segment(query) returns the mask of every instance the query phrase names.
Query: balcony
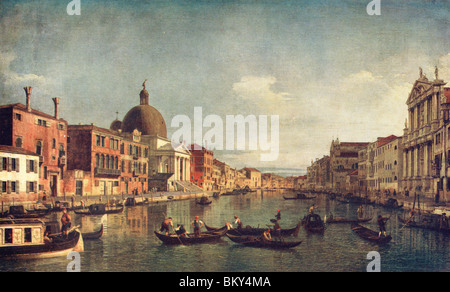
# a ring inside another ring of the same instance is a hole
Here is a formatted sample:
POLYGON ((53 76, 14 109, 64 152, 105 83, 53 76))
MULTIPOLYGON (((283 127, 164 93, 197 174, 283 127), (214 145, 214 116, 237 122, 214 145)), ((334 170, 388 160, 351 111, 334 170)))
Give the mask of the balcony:
POLYGON ((119 169, 111 169, 97 168, 97 166, 94 170, 94 175, 97 176, 120 176, 121 174, 121 170, 119 169))

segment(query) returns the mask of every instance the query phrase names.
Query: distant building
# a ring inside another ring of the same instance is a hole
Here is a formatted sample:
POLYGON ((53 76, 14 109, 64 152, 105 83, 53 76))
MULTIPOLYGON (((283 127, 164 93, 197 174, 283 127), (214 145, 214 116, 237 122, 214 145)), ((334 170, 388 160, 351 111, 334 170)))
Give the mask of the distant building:
POLYGON ((191 178, 191 182, 201 188, 205 191, 209 191, 213 190, 213 151, 208 150, 204 147, 194 144, 189 147, 191 154, 191 158, 190 165, 191 167, 190 172, 191 178))
POLYGON ((258 170, 254 168, 244 168, 243 171, 245 173, 246 177, 249 181, 248 182, 248 186, 253 189, 254 188, 261 188, 261 172, 258 170))
POLYGON ((351 172, 358 169, 358 152, 366 147, 370 144, 366 142, 341 142, 337 139, 332 141, 330 149, 330 185, 332 189, 337 190, 345 190, 346 182, 346 175, 351 172))

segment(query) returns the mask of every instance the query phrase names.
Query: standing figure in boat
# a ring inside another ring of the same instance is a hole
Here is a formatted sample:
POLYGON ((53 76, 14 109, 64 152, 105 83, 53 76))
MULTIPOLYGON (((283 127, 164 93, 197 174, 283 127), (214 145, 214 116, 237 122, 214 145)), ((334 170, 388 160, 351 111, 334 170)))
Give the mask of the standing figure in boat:
POLYGON ((70 230, 71 224, 71 218, 69 214, 68 213, 66 208, 63 209, 63 214, 61 218, 61 232, 66 238, 68 234, 68 232, 69 228, 70 230))
POLYGON ((380 231, 379 234, 379 238, 381 238, 382 233, 384 237, 387 237, 386 230, 386 223, 389 219, 390 218, 385 218, 380 215, 378 215, 377 223, 380 231))
POLYGON ((199 216, 196 216, 194 220, 191 222, 191 226, 194 227, 194 234, 196 237, 200 237, 201 235, 201 227, 205 225, 204 224, 199 218, 199 216))

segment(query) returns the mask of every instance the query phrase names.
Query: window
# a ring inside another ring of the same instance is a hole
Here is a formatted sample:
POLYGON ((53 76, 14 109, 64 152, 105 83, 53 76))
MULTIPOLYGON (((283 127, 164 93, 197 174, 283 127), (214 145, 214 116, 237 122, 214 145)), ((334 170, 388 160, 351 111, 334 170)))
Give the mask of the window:
POLYGON ((63 144, 60 144, 59 149, 59 157, 61 157, 65 155, 64 146, 63 144))
POLYGON ((7 243, 12 244, 13 242, 13 232, 12 228, 7 228, 6 227, 4 235, 5 234, 4 242, 7 243))
POLYGON ((27 243, 31 243, 32 241, 32 231, 31 233, 32 229, 30 228, 24 228, 24 242, 27 243))
POLYGON ((15 113, 15 119, 21 121, 22 119, 21 114, 17 113, 15 113))
POLYGON ((76 183, 76 188, 75 193, 76 195, 80 195, 80 196, 82 195, 83 187, 83 181, 79 180, 77 180, 76 183))
POLYGON ((52 139, 52 149, 56 149, 56 139, 52 139))
POLYGON ((42 155, 42 141, 37 141, 36 146, 36 154, 41 155, 42 155))
POLYGON ((100 146, 101 144, 101 139, 99 135, 96 135, 96 146, 100 146))
POLYGON ((22 148, 22 139, 21 137, 17 137, 15 142, 15 146, 18 148, 22 148))

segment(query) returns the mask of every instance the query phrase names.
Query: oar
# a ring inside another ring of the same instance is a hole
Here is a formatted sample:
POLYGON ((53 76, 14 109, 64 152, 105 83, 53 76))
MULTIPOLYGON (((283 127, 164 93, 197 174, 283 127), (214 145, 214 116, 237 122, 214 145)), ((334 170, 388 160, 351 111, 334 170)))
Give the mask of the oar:
POLYGON ((180 238, 179 237, 179 236, 174 229, 173 225, 170 226, 172 226, 172 230, 173 230, 178 239, 181 244, 182 246, 183 244, 180 238))
POLYGON ((404 226, 400 229, 400 231, 405 227, 408 225, 408 224, 412 219, 415 215, 414 213, 408 220, 405 224, 404 222, 404 226))

